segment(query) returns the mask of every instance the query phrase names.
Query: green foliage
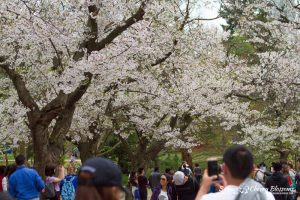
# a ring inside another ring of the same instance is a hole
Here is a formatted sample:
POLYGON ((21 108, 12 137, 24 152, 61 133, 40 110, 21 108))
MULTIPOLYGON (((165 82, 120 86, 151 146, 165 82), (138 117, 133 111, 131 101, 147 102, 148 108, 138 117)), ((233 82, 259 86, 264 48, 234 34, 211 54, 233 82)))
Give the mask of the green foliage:
POLYGON ((248 64, 257 64, 259 60, 255 53, 260 53, 267 52, 271 50, 276 50, 276 43, 280 41, 273 37, 273 33, 267 28, 262 24, 269 22, 268 13, 264 10, 268 8, 263 8, 255 6, 255 2, 259 2, 256 0, 227 0, 222 3, 219 13, 221 17, 222 17, 226 20, 227 24, 223 26, 223 30, 230 31, 231 36, 226 43, 230 54, 235 55, 243 59, 248 60, 248 64), (241 27, 239 23, 241 18, 249 22, 262 22, 260 23, 252 23, 256 25, 250 26, 246 32, 244 29, 242 35, 241 34, 242 30, 239 28, 241 27), (245 8, 247 13, 249 12, 252 14, 246 15, 244 10, 245 8))
POLYGON ((65 160, 69 158, 66 157, 66 155, 61 155, 58 160, 59 165, 64 166, 65 164, 65 160))
POLYGON ((176 170, 177 170, 181 163, 180 153, 178 153, 170 151, 165 151, 161 153, 160 152, 159 159, 160 171, 164 172, 166 168, 170 168, 176 170))
MULTIPOLYGON (((236 33, 237 30, 238 32, 239 22, 239 18, 243 16, 244 10, 242 10, 248 6, 248 5, 252 4, 257 0, 226 0, 225 3, 221 3, 221 7, 219 11, 220 16, 225 19, 227 24, 223 26, 224 30, 228 31, 232 34, 236 33), (236 6, 239 5, 241 6, 236 6)), ((255 8, 255 6, 252 10, 253 14, 252 13, 253 18, 247 20, 259 20, 263 22, 267 21, 266 20, 266 12, 261 8, 255 8)))
POLYGON ((255 49, 253 45, 249 42, 248 42, 246 36, 236 35, 230 38, 227 43, 229 47, 229 53, 244 59, 250 59, 250 58, 255 56, 255 49))

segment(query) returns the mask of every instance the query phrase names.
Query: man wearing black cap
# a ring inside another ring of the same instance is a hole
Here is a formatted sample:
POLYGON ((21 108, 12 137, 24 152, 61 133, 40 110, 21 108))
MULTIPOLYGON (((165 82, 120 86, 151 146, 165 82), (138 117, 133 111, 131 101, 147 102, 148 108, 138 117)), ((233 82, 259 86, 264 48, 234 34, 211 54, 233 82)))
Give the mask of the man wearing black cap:
POLYGON ((81 168, 79 174, 78 185, 78 189, 76 193, 76 200, 107 200, 105 199, 114 200, 121 200, 121 191, 128 192, 122 185, 122 174, 120 168, 110 160, 108 159, 97 157, 99 158, 93 158, 86 161, 81 168))

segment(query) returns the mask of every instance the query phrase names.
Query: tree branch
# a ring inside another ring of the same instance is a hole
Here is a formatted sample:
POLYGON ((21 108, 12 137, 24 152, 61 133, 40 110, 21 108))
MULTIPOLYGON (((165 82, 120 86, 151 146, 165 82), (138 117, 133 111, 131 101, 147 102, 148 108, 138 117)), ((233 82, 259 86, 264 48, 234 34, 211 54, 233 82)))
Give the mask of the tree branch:
POLYGON ((61 74, 63 70, 62 60, 59 52, 56 47, 51 38, 48 38, 56 54, 57 60, 56 58, 57 62, 58 63, 53 63, 54 65, 54 67, 60 66, 58 67, 62 68, 58 71, 59 73, 60 74, 61 74), (55 66, 56 65, 58 66, 55 66))
POLYGON ((253 101, 262 100, 262 98, 256 97, 258 98, 247 95, 235 92, 233 92, 228 95, 227 96, 227 97, 232 96, 234 96, 247 99, 253 101))
POLYGON ((57 97, 50 102, 41 110, 42 114, 41 118, 42 118, 45 120, 50 121, 58 116, 60 112, 64 109, 67 99, 67 94, 66 96, 61 90, 57 97))
POLYGON ((104 156, 109 153, 115 149, 121 144, 123 143, 120 141, 108 150, 97 155, 99 157, 104 156))
MULTIPOLYGON (((89 40, 80 45, 81 47, 80 51, 75 52, 73 59, 76 61, 80 60, 84 55, 82 48, 86 48, 89 54, 94 51, 99 51, 103 49, 107 45, 111 43, 114 39, 120 35, 132 25, 137 22, 143 19, 143 17, 145 13, 144 8, 146 4, 147 3, 143 2, 140 7, 135 14, 134 14, 124 22, 124 25, 117 26, 114 30, 113 30, 103 39, 99 42, 96 42, 96 41, 98 37, 98 26, 95 18, 91 16, 89 17, 88 24, 87 26, 90 28, 90 32, 87 35, 89 36, 89 40)), ((96 16, 99 11, 97 7, 95 6, 90 6, 89 8, 89 12, 93 14, 90 15, 96 16)))
POLYGON ((19 98, 23 105, 31 110, 39 110, 38 106, 34 100, 26 87, 26 85, 22 78, 14 69, 10 69, 9 66, 9 64, 5 63, 5 59, 6 60, 4 57, 0 57, 0 68, 4 69, 4 70, 9 77, 13 83, 15 88, 17 91, 19 98))
POLYGON ((86 78, 83 82, 82 80, 82 84, 77 87, 73 92, 69 94, 67 99, 66 106, 67 107, 73 106, 76 102, 80 100, 80 98, 84 95, 90 84, 93 76, 90 72, 85 72, 84 74, 86 78))
POLYGON ((91 47, 91 50, 94 51, 99 51, 104 48, 105 48, 105 46, 109 44, 117 37, 130 27, 130 26, 143 19, 144 14, 145 16, 144 6, 145 8, 145 3, 143 2, 142 4, 135 14, 134 14, 129 18, 125 21, 124 25, 120 26, 117 26, 111 33, 107 35, 107 37, 103 39, 99 42, 95 44, 94 48, 91 47))
POLYGON ((57 140, 61 139, 60 136, 62 135, 66 135, 70 128, 72 123, 73 115, 75 111, 75 107, 74 106, 69 109, 63 109, 60 113, 58 118, 57 119, 52 132, 50 136, 50 142, 54 143, 58 142, 57 140))
POLYGON ((221 16, 219 15, 213 18, 195 18, 188 21, 187 23, 190 23, 194 21, 206 21, 215 20, 219 18, 221 18, 221 16))

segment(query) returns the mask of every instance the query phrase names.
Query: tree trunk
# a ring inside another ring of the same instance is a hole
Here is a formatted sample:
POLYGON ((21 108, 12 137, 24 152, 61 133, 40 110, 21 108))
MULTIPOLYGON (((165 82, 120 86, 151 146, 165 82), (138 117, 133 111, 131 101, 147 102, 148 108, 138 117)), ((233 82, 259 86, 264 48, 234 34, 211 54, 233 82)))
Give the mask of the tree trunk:
POLYGON ((145 172, 148 168, 150 164, 150 162, 157 163, 158 163, 158 158, 157 160, 158 155, 162 150, 164 147, 164 146, 160 144, 165 142, 159 141, 161 142, 156 141, 152 141, 150 144, 146 145, 149 142, 145 141, 140 141, 139 144, 139 148, 135 149, 137 150, 132 150, 134 153, 132 157, 130 157, 131 162, 132 166, 131 164, 133 170, 137 170, 138 168, 143 167, 145 170, 145 172))
POLYGON ((41 125, 37 125, 33 131, 32 134, 33 142, 34 160, 34 165, 39 174, 44 178, 45 178, 45 169, 47 161, 46 160, 48 150, 47 149, 47 134, 48 136, 47 126, 46 128, 41 125))
POLYGON ((66 135, 68 132, 71 126, 72 121, 74 112, 75 112, 75 107, 74 105, 72 106, 64 109, 57 119, 54 127, 49 139, 48 149, 47 162, 52 164, 56 166, 64 163, 59 163, 60 158, 63 156, 64 149, 64 145, 66 140, 66 135))
POLYGON ((181 149, 181 151, 182 161, 186 161, 187 163, 190 167, 191 169, 193 166, 193 164, 191 152, 190 154, 187 149, 181 149))
POLYGON ((288 159, 288 155, 289 157, 290 151, 288 150, 281 150, 283 151, 279 151, 280 159, 280 161, 287 161, 288 159))
POLYGON ((147 166, 148 168, 148 163, 149 161, 146 154, 146 147, 145 149, 139 148, 135 151, 137 152, 134 152, 134 156, 132 157, 130 157, 131 162, 132 170, 137 170, 139 168, 144 168, 146 172, 147 166))
POLYGON ((77 143, 78 149, 80 153, 80 158, 82 163, 86 161, 88 159, 92 157, 98 156, 97 153, 98 149, 103 147, 100 145, 103 144, 104 144, 106 140, 106 136, 110 134, 105 133, 101 134, 94 132, 95 130, 91 125, 90 127, 90 132, 91 130, 94 136, 92 139, 88 138, 83 138, 77 143))
POLYGON ((81 162, 83 163, 88 159, 94 156, 95 156, 91 147, 91 146, 90 142, 86 141, 87 142, 79 142, 78 145, 78 150, 79 148, 81 162))

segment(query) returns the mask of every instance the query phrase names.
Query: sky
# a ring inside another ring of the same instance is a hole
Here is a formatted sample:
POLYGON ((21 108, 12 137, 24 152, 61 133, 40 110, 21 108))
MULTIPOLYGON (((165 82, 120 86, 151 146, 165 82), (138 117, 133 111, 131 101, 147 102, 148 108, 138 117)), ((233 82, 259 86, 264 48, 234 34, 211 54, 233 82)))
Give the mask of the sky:
MULTIPOLYGON (((200 15, 201 18, 214 18, 218 16, 218 11, 220 7, 220 4, 218 0, 199 0, 199 5, 197 5, 197 7, 194 11, 193 15, 198 16, 200 15)), ((208 26, 216 27, 221 28, 221 24, 226 24, 225 20, 223 18, 219 18, 215 20, 204 21, 204 23, 208 26)))

